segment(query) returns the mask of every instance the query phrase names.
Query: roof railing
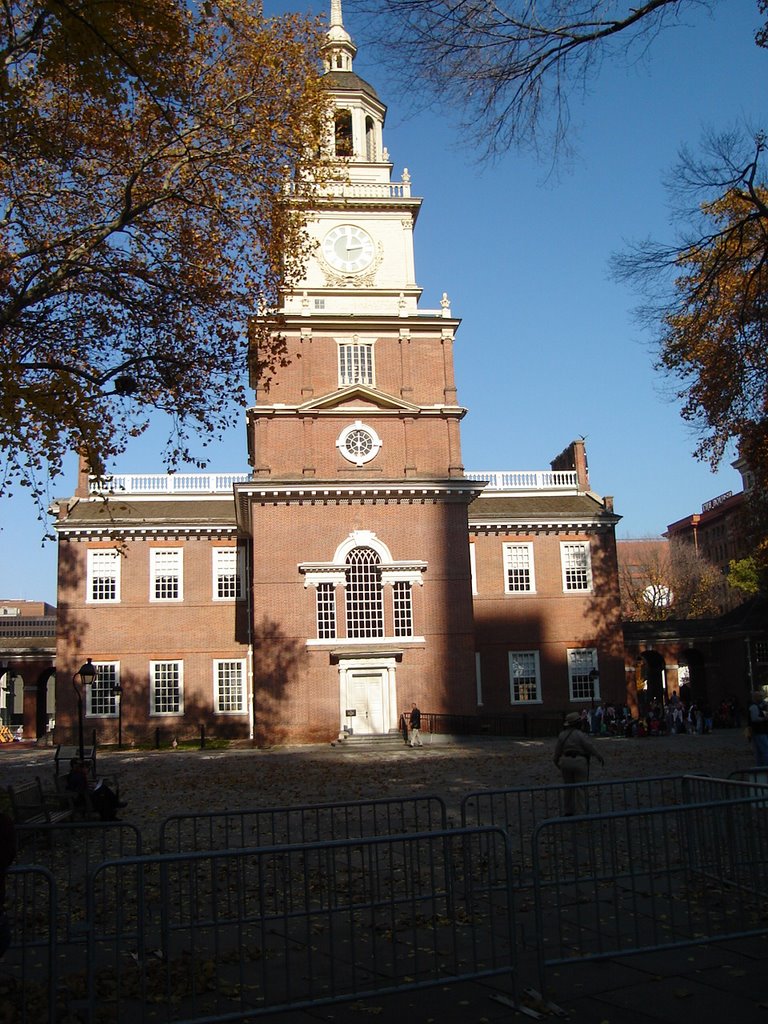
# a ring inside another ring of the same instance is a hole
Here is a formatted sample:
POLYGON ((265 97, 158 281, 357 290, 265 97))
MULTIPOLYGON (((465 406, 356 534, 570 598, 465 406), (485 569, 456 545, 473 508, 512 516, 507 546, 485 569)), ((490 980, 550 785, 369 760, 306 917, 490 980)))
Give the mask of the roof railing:
POLYGON ((486 490, 523 491, 564 490, 578 490, 578 476, 575 470, 562 471, 546 470, 533 470, 531 471, 465 471, 465 477, 475 481, 487 481, 486 490))
MULTIPOLYGON (((89 493, 95 495, 230 494, 235 483, 247 481, 252 477, 248 472, 236 473, 222 473, 116 474, 90 478, 89 493)), ((486 491, 553 491, 578 490, 577 471, 534 470, 530 471, 466 471, 465 478, 479 482, 486 481, 486 491)))

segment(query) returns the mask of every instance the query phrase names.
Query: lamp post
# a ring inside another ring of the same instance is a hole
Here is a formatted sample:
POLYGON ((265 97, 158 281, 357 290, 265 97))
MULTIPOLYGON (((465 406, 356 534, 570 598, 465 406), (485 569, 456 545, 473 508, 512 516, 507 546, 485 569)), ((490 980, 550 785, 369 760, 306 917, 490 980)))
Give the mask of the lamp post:
POLYGON ((85 761, 84 752, 83 700, 83 692, 86 685, 92 684, 97 674, 97 669, 92 663, 92 659, 88 658, 86 663, 82 665, 78 671, 73 675, 72 684, 76 694, 78 709, 78 731, 79 757, 81 762, 85 761))
POLYGON ((122 751, 122 688, 119 682, 116 682, 113 687, 112 692, 117 704, 118 718, 118 749, 122 751))

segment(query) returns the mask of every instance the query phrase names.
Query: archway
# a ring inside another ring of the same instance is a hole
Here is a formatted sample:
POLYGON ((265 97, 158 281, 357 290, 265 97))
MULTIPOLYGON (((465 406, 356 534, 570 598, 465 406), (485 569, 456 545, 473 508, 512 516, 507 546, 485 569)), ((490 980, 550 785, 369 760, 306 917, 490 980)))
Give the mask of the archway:
POLYGON ((35 732, 37 740, 45 736, 52 730, 55 719, 55 668, 48 668, 40 674, 37 681, 35 711, 35 732))
POLYGON ((704 655, 696 649, 690 648, 681 653, 678 659, 678 672, 681 699, 687 704, 693 702, 701 706, 707 706, 709 702, 709 689, 704 655))
POLYGON ((653 702, 663 706, 667 699, 665 662, 660 652, 648 650, 640 652, 636 665, 637 675, 638 705, 642 714, 653 702))

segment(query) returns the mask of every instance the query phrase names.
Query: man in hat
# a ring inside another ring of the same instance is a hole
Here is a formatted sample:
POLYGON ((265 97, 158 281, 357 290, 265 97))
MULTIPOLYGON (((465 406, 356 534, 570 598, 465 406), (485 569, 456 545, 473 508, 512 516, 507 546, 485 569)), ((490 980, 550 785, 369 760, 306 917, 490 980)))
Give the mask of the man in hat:
MULTIPOLYGON (((558 736, 554 754, 554 763, 561 772, 564 783, 570 785, 587 782, 589 776, 589 762, 593 756, 603 765, 605 760, 593 743, 589 740, 581 729, 581 717, 578 712, 572 712, 566 715, 563 729, 558 736)), ((564 815, 569 816, 575 814, 577 798, 580 805, 579 810, 582 814, 586 810, 583 791, 568 787, 564 794, 564 815)))

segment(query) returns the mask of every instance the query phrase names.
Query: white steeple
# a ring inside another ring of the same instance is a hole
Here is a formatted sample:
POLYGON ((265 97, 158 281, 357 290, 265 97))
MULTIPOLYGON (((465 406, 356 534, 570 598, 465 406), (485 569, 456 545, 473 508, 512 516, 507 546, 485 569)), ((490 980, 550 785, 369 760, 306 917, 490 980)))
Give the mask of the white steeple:
POLYGON ((350 36, 343 25, 341 0, 331 0, 330 25, 326 36, 327 42, 323 44, 322 53, 325 71, 352 71, 352 63, 357 49, 350 36))

